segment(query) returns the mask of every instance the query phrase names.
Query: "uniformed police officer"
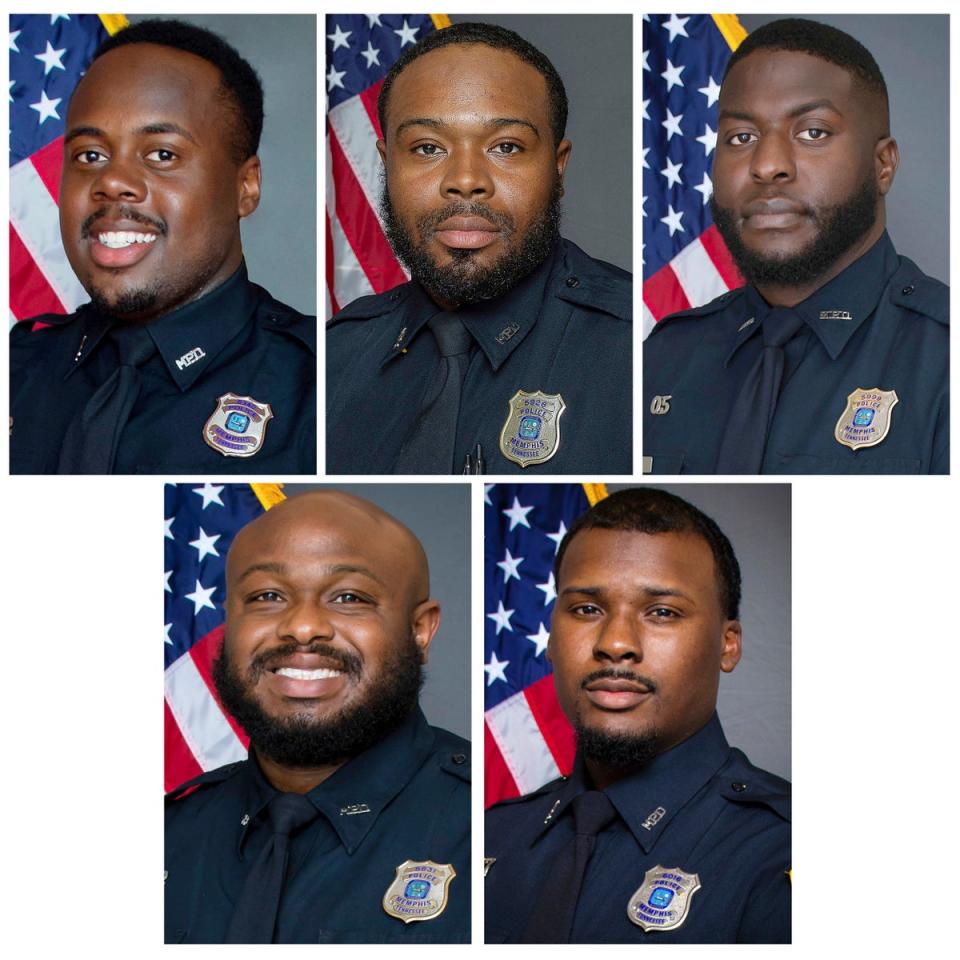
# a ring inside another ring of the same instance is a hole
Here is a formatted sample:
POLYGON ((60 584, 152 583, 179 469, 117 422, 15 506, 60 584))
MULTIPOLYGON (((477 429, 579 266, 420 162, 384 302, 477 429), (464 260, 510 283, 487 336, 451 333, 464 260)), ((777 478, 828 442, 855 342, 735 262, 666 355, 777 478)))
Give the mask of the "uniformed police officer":
POLYGON ((239 532, 228 554, 225 642, 212 674, 220 700, 251 737, 249 759, 197 777, 166 797, 165 942, 469 942, 469 745, 459 737, 428 725, 417 704, 422 665, 439 623, 439 604, 430 598, 427 564, 422 546, 408 529, 367 501, 334 490, 300 495, 275 507, 239 532))
POLYGON ((516 473, 531 467, 553 473, 631 473, 631 279, 623 270, 593 259, 559 235, 559 198, 572 144, 564 136, 568 103, 562 81, 546 57, 515 33, 489 24, 459 23, 430 34, 400 58, 385 78, 378 104, 383 139, 377 143, 386 171, 382 214, 390 243, 415 280, 387 293, 357 300, 331 320, 327 338, 327 468, 330 473, 516 473))
POLYGON ((257 209, 262 171, 257 153, 263 119, 263 90, 254 69, 216 34, 176 21, 144 21, 105 41, 74 93, 68 109, 60 199, 61 232, 66 254, 91 301, 69 316, 46 315, 18 324, 11 335, 11 471, 15 473, 315 473, 315 318, 300 315, 248 280, 243 260, 239 221, 257 209))
POLYGON ((485 834, 486 942, 590 942, 627 943, 790 942, 790 783, 751 765, 744 754, 728 745, 715 711, 720 672, 732 672, 741 657, 740 571, 732 546, 715 522, 687 502, 665 491, 637 488, 614 492, 577 520, 561 544, 556 563, 556 599, 548 646, 560 707, 576 729, 577 755, 572 776, 488 810, 485 834))
POLYGON ((885 201, 899 162, 897 142, 891 137, 886 85, 874 58, 857 40, 838 30, 812 21, 794 19, 771 22, 749 35, 729 61, 721 92, 711 206, 714 220, 747 284, 705 306, 661 320, 644 345, 644 472, 661 473, 948 473, 948 288, 897 253, 885 229, 885 201))

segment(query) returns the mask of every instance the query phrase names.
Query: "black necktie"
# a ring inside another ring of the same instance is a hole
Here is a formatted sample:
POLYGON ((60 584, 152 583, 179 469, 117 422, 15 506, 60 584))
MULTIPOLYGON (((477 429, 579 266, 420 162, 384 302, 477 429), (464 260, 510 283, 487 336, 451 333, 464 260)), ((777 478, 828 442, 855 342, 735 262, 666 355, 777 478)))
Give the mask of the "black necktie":
POLYGON ((291 834, 317 817, 319 812, 306 796, 290 793, 280 793, 269 802, 267 810, 273 833, 248 874, 233 912, 225 939, 226 943, 272 943, 289 854, 288 848, 291 834))
POLYGON ((106 474, 112 472, 121 433, 127 422, 140 391, 141 382, 138 367, 154 353, 156 348, 146 328, 138 325, 116 327, 109 335, 115 343, 119 356, 119 366, 96 391, 81 411, 72 420, 65 436, 58 464, 58 472, 68 474, 106 474))
POLYGON ((472 337, 458 316, 452 313, 440 313, 427 322, 436 340, 440 356, 411 435, 401 451, 393 470, 394 474, 421 473, 449 474, 453 472, 456 443, 456 434, 462 387, 469 362, 472 337))
POLYGON ((745 378, 730 413, 717 461, 716 474, 758 474, 761 468, 767 439, 781 387, 784 368, 784 345, 790 341, 803 326, 803 319, 796 311, 785 309, 774 309, 762 322, 763 349, 745 378))
POLYGON ((521 941, 525 943, 568 943, 585 872, 596 843, 596 835, 616 818, 617 812, 604 792, 594 790, 579 794, 572 802, 576 836, 573 844, 568 844, 561 850, 552 864, 521 941))

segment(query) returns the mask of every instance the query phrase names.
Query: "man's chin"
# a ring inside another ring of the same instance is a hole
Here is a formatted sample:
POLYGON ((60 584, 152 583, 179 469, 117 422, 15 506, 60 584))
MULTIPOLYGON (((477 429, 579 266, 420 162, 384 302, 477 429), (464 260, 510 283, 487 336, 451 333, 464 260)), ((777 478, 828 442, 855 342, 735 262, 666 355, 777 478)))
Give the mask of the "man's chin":
POLYGON ((632 768, 644 765, 657 755, 660 736, 655 728, 649 727, 641 730, 613 726, 586 724, 578 719, 575 723, 575 730, 578 750, 584 758, 610 768, 632 768))

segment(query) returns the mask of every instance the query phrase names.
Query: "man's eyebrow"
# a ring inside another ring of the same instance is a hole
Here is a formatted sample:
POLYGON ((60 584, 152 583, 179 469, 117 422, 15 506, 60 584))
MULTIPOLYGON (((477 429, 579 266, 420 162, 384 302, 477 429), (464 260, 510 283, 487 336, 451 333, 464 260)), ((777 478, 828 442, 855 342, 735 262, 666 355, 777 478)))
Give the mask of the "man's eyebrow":
MULTIPOLYGON (((837 114, 842 113, 827 97, 803 103, 790 109, 787 116, 790 120, 816 109, 826 108, 837 114)), ((731 119, 747 122, 755 122, 756 116, 748 111, 725 109, 719 113, 719 120, 731 119)))
MULTIPOLYGON (((686 600, 692 603, 695 602, 692 597, 678 589, 671 587, 665 587, 647 584, 639 586, 639 592, 646 596, 655 598, 666 597, 675 597, 686 600)), ((602 586, 588 586, 572 585, 561 589, 559 596, 565 596, 569 594, 578 594, 593 597, 602 596, 606 591, 602 586)))
MULTIPOLYGON (((501 117, 484 121, 484 126, 497 128, 518 125, 524 126, 530 129, 539 140, 540 132, 536 125, 526 119, 511 117, 501 117)), ((432 129, 444 129, 450 125, 445 122, 435 118, 420 117, 422 118, 411 118, 403 121, 397 126, 396 135, 402 133, 405 129, 416 126, 425 126, 432 129)))
MULTIPOLYGON (((323 573, 328 576, 336 575, 344 573, 356 573, 366 576, 382 585, 387 586, 383 579, 368 567, 356 564, 335 564, 324 567, 323 573)), ((241 581, 251 574, 258 572, 272 573, 281 576, 286 576, 289 572, 289 566, 283 563, 272 561, 265 561, 252 564, 243 571, 237 580, 241 581)))
POLYGON ((240 575, 238 580, 242 580, 253 573, 258 572, 262 572, 273 573, 279 575, 285 575, 287 571, 286 565, 278 562, 262 562, 255 563, 247 567, 240 575))
POLYGON ((361 565, 349 564, 338 564, 329 566, 325 569, 328 574, 353 573, 357 573, 368 577, 383 586, 388 586, 382 578, 369 568, 361 565))
MULTIPOLYGON (((175 134, 197 144, 195 137, 183 127, 171 121, 163 121, 147 124, 137 129, 135 133, 139 135, 162 134, 175 134)), ((65 144, 76 138, 84 136, 95 137, 106 137, 106 131, 93 126, 85 125, 72 128, 64 137, 65 144)))

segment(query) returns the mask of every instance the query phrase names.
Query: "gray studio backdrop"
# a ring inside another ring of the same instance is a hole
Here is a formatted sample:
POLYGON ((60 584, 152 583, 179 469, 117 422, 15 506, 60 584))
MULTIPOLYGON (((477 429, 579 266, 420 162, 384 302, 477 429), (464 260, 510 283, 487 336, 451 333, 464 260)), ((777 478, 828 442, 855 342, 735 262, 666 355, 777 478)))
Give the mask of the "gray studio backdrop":
POLYGON ((632 18, 627 15, 514 15, 456 14, 449 17, 454 23, 468 21, 492 22, 514 31, 542 51, 551 61, 564 82, 569 104, 567 135, 574 145, 565 178, 562 233, 592 256, 632 271, 632 18))
POLYGON ((241 226, 246 263, 251 280, 266 288, 275 298, 306 314, 316 315, 317 242, 316 237, 317 173, 316 156, 316 17, 311 15, 189 15, 162 13, 150 15, 128 15, 130 23, 171 16, 211 30, 225 38, 257 70, 263 84, 265 117, 260 152, 263 169, 262 199, 257 210, 241 226))
POLYGON ((901 162, 886 204, 889 233, 899 253, 912 259, 929 275, 949 283, 949 58, 949 17, 944 15, 837 15, 782 13, 772 15, 740 14, 739 20, 748 33, 767 22, 787 16, 805 16, 850 33, 872 53, 884 75, 890 99, 892 135, 898 140, 901 162))
MULTIPOLYGON (((718 710, 729 744, 742 749, 754 764, 789 779, 791 770, 791 488, 789 484, 650 484, 688 500, 716 521, 732 543, 742 570, 741 620, 743 628, 743 657, 733 673, 721 675, 718 710)), ((607 484, 610 492, 638 484, 607 484)))
POLYGON ((442 603, 441 623, 430 649, 421 705, 429 722, 470 739, 470 487, 467 483, 445 484, 284 484, 284 492, 289 498, 311 489, 339 489, 370 500, 410 528, 424 545, 430 567, 431 595, 442 603))

